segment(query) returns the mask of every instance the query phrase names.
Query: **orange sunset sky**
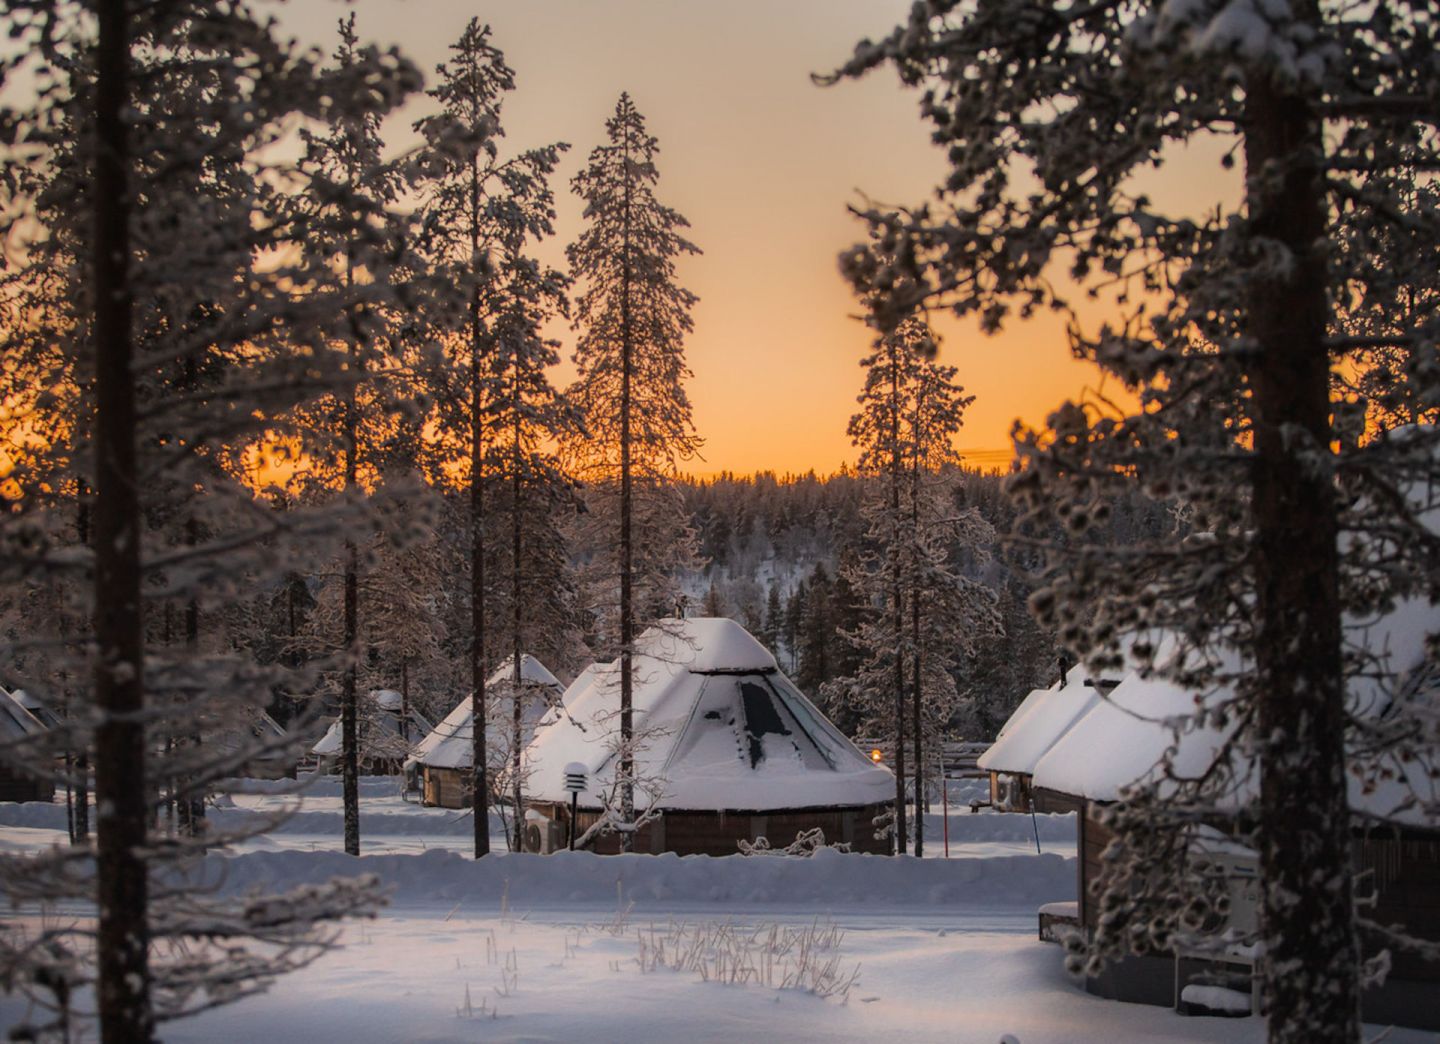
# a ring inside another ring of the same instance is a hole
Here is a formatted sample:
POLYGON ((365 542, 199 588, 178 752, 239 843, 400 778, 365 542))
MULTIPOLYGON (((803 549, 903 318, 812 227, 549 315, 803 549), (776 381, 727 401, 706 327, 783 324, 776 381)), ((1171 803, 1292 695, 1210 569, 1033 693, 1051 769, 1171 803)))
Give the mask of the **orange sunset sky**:
MULTIPOLYGON (((854 457, 845 430, 862 377, 857 364, 869 342, 848 287, 837 273, 836 254, 863 236, 863 227, 845 208, 863 193, 882 203, 922 202, 945 170, 918 114, 916 94, 902 89, 889 69, 830 88, 813 86, 809 74, 831 70, 864 36, 879 37, 904 18, 909 0, 534 0, 482 3, 447 0, 294 0, 276 10, 283 25, 303 41, 331 49, 337 19, 354 9, 360 38, 399 46, 430 76, 470 16, 488 22, 517 75, 517 89, 505 103, 504 124, 511 149, 561 140, 571 143, 555 184, 559 206, 558 236, 542 250, 550 262, 563 265, 563 246, 579 232, 581 208, 568 183, 601 136, 620 91, 629 90, 660 143, 661 198, 687 216, 703 256, 681 261, 680 278, 702 299, 694 312, 695 332, 687 344, 695 422, 707 444, 692 472, 831 472, 854 457)), ((1060 318, 1046 315, 987 338, 971 323, 940 321, 943 360, 959 368, 961 383, 976 397, 958 443, 975 466, 1005 466, 1014 418, 1037 426, 1060 401, 1098 383, 1097 371, 1070 358, 1060 318)), ((1156 180, 1155 194, 1191 211, 1220 202, 1218 152, 1181 157, 1156 180)), ((387 126, 387 143, 396 151, 415 143, 409 126, 430 104, 420 97, 387 126)), ((558 326, 568 360, 575 334, 558 326)), ((568 362, 557 379, 569 382, 568 362)))

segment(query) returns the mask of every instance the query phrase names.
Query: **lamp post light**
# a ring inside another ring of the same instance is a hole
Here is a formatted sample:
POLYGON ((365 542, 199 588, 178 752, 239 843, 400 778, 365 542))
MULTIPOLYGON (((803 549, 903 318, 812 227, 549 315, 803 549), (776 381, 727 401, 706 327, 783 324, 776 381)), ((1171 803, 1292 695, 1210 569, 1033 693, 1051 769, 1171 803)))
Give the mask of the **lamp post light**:
POLYGON ((583 763, 573 762, 566 765, 564 789, 571 793, 571 812, 568 849, 573 852, 575 845, 577 816, 578 812, 578 799, 579 793, 587 788, 588 769, 583 763))

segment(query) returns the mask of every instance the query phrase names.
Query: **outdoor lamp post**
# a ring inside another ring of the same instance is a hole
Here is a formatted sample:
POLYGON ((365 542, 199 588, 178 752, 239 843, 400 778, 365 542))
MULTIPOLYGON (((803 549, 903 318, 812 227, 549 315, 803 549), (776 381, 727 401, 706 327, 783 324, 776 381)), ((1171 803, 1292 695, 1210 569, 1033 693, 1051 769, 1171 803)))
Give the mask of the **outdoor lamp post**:
POLYGON ((573 762, 566 765, 564 788, 571 793, 571 813, 568 850, 573 851, 575 844, 578 803, 578 796, 580 792, 586 789, 588 770, 583 763, 573 762))

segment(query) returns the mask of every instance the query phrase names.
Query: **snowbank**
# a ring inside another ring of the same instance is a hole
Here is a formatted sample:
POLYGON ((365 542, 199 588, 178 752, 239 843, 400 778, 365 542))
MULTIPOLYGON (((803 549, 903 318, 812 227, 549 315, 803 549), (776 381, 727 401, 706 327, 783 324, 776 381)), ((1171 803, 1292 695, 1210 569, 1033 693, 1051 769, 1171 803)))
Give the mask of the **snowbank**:
POLYGON ((497 910, 503 896, 511 907, 586 904, 615 906, 620 897, 639 906, 707 904, 800 907, 821 910, 844 908, 1026 907, 1075 897, 1075 860, 1057 854, 940 860, 845 854, 826 849, 807 859, 648 855, 605 856, 565 852, 550 855, 500 854, 478 861, 450 852, 434 850, 420 855, 347 856, 337 852, 258 852, 235 856, 211 855, 203 864, 204 881, 232 894, 254 889, 273 890, 364 873, 378 874, 398 903, 457 903, 497 910))

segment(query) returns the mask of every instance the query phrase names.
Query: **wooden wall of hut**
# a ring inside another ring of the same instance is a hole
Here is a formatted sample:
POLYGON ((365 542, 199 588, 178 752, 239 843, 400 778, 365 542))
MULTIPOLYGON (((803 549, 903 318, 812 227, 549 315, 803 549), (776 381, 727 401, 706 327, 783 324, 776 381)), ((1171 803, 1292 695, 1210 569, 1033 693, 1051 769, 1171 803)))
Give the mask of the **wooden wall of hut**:
POLYGON ((473 778, 469 770, 423 766, 423 803, 427 806, 455 809, 469 808, 472 804, 473 778))
POLYGON ((55 788, 53 780, 40 779, 8 763, 0 761, 0 801, 13 802, 49 802, 54 800, 55 788))
MULTIPOLYGON (((1361 906, 1360 915, 1375 924, 1403 927, 1405 933, 1434 945, 1440 942, 1440 834, 1378 830, 1353 841, 1352 849, 1357 893, 1362 897, 1373 897, 1374 906, 1361 906)), ((1367 953, 1377 951, 1383 946, 1389 947, 1392 961, 1390 975, 1395 978, 1440 983, 1440 960, 1426 960, 1420 953, 1397 946, 1395 942, 1373 937, 1365 939, 1367 953)))
MULTIPOLYGON (((823 830, 827 843, 848 842, 852 851, 888 855, 891 846, 888 838, 876 839, 873 820, 888 810, 889 805, 874 805, 856 809, 805 809, 768 812, 734 811, 710 812, 672 811, 643 827, 637 835, 634 852, 722 856, 739 854, 738 841, 752 842, 763 836, 776 848, 784 848, 793 842, 798 834, 817 827, 823 830)), ((550 802, 531 806, 545 816, 564 824, 568 835, 569 809, 550 802)), ((621 842, 617 834, 607 833, 591 844, 591 850, 601 854, 618 854, 621 842)), ((578 837, 597 822, 601 812, 581 809, 577 815, 578 837)))

